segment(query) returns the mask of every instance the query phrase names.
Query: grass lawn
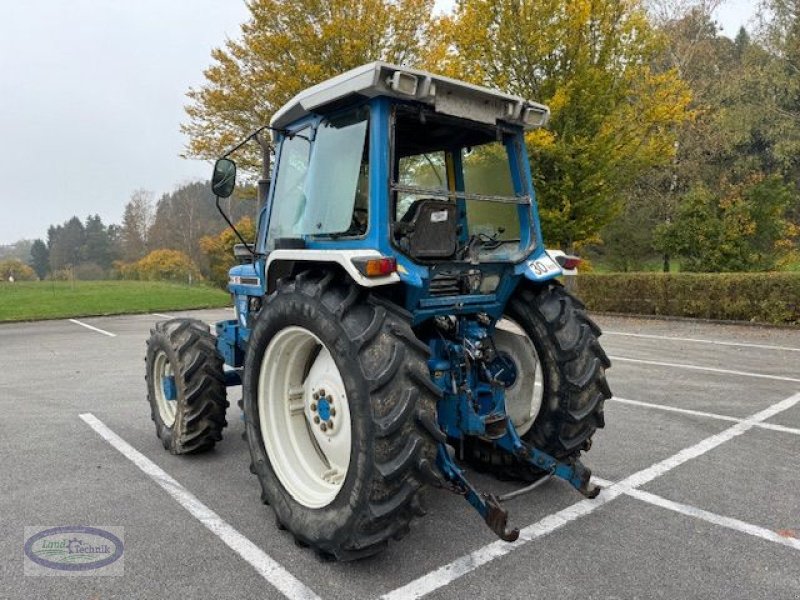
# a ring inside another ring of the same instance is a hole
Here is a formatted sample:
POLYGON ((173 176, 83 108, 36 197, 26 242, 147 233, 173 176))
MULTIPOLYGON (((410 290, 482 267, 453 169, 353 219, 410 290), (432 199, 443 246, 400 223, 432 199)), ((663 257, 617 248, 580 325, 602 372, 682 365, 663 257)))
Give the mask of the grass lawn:
POLYGON ((230 305, 230 295, 221 289, 203 285, 189 285, 161 282, 129 281, 44 281, 40 282, 19 282, 12 284, 0 281, 0 322, 7 321, 64 318, 97 315, 105 315, 219 307, 230 305))

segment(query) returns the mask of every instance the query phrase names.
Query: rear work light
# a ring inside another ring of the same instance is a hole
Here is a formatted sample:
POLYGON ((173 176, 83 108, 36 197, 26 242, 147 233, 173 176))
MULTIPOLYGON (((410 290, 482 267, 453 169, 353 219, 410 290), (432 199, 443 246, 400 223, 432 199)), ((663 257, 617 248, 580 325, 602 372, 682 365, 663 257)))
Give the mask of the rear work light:
POLYGON ((397 267, 396 258, 376 257, 378 258, 360 259, 354 259, 352 262, 361 274, 367 277, 381 277, 389 275, 397 271, 397 267))

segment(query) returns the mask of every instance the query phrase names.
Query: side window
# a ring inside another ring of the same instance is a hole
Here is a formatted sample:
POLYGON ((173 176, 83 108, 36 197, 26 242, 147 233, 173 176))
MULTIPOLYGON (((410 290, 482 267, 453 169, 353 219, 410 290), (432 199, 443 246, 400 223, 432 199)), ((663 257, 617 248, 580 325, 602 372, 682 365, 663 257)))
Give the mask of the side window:
POLYGON ((270 217, 267 241, 267 251, 272 250, 276 239, 298 237, 299 225, 305 210, 306 201, 305 186, 309 163, 310 143, 305 137, 296 136, 284 140, 281 149, 273 198, 273 205, 270 217))

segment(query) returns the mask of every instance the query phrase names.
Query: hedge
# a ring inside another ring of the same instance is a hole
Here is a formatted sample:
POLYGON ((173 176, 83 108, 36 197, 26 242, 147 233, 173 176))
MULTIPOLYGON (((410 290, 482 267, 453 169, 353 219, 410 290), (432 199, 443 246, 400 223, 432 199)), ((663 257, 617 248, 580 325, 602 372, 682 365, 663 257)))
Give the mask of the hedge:
POLYGON ((591 311, 743 321, 773 324, 800 324, 800 273, 790 272, 768 273, 721 273, 715 274, 677 273, 637 273, 581 274, 576 277, 571 287, 591 311))

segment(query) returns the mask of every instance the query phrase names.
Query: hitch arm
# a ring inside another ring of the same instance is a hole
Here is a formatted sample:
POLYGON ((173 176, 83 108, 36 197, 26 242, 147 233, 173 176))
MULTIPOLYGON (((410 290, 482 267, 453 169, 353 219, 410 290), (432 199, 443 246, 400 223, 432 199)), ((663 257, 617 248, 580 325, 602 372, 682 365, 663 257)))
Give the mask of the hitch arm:
POLYGON ((591 483, 591 471, 576 458, 568 462, 563 462, 542 451, 522 441, 512 423, 508 423, 508 428, 505 435, 497 441, 498 445, 513 454, 520 460, 556 477, 565 480, 584 496, 591 499, 596 498, 602 488, 591 483))
POLYGON ((440 442, 438 449, 437 463, 450 484, 450 490, 463 496, 477 510, 491 530, 501 539, 507 542, 515 542, 519 536, 519 528, 507 529, 508 513, 500 504, 500 499, 492 494, 480 494, 465 477, 463 471, 453 462, 445 445, 440 442))

